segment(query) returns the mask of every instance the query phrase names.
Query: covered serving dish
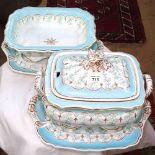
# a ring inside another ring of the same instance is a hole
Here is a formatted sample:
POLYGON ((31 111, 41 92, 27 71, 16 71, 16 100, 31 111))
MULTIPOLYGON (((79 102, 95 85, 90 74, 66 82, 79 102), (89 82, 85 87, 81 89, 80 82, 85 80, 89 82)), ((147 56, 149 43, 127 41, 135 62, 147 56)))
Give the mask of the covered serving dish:
POLYGON ((41 68, 46 66, 47 60, 53 51, 70 50, 82 50, 92 48, 94 48, 94 44, 96 43, 96 33, 94 21, 94 17, 86 11, 76 8, 41 8, 26 7, 21 9, 17 10, 12 14, 9 17, 6 27, 5 32, 5 36, 4 41, 2 47, 7 56, 10 66, 15 70, 20 72, 34 74, 41 68))
POLYGON ((90 50, 88 51, 69 51, 59 53, 55 53, 50 57, 45 74, 41 72, 36 78, 36 87, 38 95, 31 99, 29 110, 36 125, 38 133, 45 143, 58 147, 64 148, 86 150, 98 150, 123 149, 137 144, 142 136, 145 122, 150 114, 150 103, 145 99, 150 93, 152 89, 152 81, 149 75, 142 75, 138 61, 131 55, 120 52, 105 52, 102 50, 96 51, 90 50), (144 88, 144 79, 146 79, 146 91, 144 88))

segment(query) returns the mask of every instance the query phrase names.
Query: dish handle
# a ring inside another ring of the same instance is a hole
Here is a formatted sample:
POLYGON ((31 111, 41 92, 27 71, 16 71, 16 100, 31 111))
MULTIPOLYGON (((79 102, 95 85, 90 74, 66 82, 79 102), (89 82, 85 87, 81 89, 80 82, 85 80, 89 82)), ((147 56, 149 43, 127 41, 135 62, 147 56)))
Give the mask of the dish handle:
POLYGON ((36 113, 36 103, 38 99, 38 95, 36 95, 32 97, 29 102, 28 111, 31 115, 34 122, 38 129, 39 128, 46 127, 50 125, 50 122, 46 120, 45 121, 41 121, 38 117, 36 113))
POLYGON ((34 87, 37 92, 40 96, 45 96, 44 85, 43 87, 44 83, 44 79, 43 76, 44 78, 44 73, 43 68, 42 70, 38 72, 35 78, 35 83, 34 87))
POLYGON ((146 83, 146 87, 145 92, 146 93, 145 98, 146 98, 152 93, 153 87, 153 82, 151 76, 148 74, 143 74, 143 77, 146 83))
POLYGON ((97 50, 103 50, 105 52, 113 52, 108 48, 107 48, 101 40, 98 40, 96 41, 97 45, 97 50))

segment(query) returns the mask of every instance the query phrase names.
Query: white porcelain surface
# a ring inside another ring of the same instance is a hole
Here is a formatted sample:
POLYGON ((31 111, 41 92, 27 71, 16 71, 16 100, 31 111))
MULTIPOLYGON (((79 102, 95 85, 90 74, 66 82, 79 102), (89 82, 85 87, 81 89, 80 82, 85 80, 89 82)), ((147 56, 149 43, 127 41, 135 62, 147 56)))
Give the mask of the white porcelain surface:
POLYGON ((24 46, 52 46, 75 46, 83 43, 86 41, 87 33, 86 25, 84 21, 81 18, 73 16, 58 15, 54 15, 50 14, 52 15, 32 15, 24 17, 17 22, 15 28, 15 34, 14 32, 16 44, 20 44, 24 46))
POLYGON ((73 49, 88 49, 96 42, 96 38, 95 34, 96 30, 95 28, 94 17, 88 12, 78 8, 62 8, 56 7, 58 8, 50 7, 52 8, 46 7, 24 7, 26 8, 19 9, 15 11, 10 15, 6 26, 5 33, 5 37, 4 39, 8 46, 21 52, 26 51, 31 51, 35 52, 40 51, 44 52, 45 51, 50 51, 54 50, 55 51, 73 49))

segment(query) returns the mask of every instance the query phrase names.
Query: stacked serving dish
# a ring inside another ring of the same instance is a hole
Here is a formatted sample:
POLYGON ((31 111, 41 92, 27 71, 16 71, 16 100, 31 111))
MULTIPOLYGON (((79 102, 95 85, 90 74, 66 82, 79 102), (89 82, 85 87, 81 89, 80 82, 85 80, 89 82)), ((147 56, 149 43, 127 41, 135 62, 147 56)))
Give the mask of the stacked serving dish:
POLYGON ((64 148, 85 151, 91 150, 96 151, 115 149, 124 149, 137 144, 140 140, 143 134, 143 127, 151 112, 150 104, 147 98, 150 94, 152 90, 152 81, 150 76, 141 74, 140 66, 136 58, 131 55, 121 52, 109 52, 104 45, 96 40, 94 18, 88 12, 73 8, 33 8, 29 7, 16 11, 10 16, 5 32, 5 39, 2 47, 8 58, 9 66, 16 71, 23 73, 36 74, 36 82, 35 87, 37 91, 37 95, 32 98, 29 105, 29 110, 37 130, 38 135, 46 144, 51 145, 57 148, 64 148), (146 90, 144 87, 144 82, 146 82, 146 90))
POLYGON ((25 7, 27 8, 20 9, 16 11, 10 15, 5 31, 5 38, 3 43, 2 48, 6 54, 8 59, 9 66, 16 71, 19 72, 31 74, 35 74, 41 68, 45 68, 48 59, 50 55, 54 52, 58 52, 62 50, 82 50, 92 48, 96 48, 96 41, 95 30, 94 17, 87 12, 77 8, 71 9, 73 8, 65 8, 67 9, 59 8, 41 8, 25 7))

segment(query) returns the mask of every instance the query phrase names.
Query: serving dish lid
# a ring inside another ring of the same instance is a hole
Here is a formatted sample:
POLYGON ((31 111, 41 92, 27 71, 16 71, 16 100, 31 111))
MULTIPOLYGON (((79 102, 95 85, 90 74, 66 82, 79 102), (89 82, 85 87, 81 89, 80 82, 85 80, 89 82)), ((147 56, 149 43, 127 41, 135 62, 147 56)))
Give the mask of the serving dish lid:
POLYGON ((14 13, 10 15, 6 26, 5 33, 5 41, 8 45, 10 47, 20 51, 26 52, 31 51, 37 52, 37 50, 45 51, 49 50, 76 49, 86 49, 90 47, 96 40, 95 29, 94 18, 91 14, 86 11, 76 8, 52 8, 44 7, 46 8, 40 7, 26 7, 15 11, 14 13))
POLYGON ((45 93, 49 102, 63 108, 75 107, 79 107, 92 109, 109 108, 131 108, 137 106, 141 106, 144 102, 145 95, 144 88, 144 84, 142 74, 139 65, 138 61, 131 55, 119 52, 103 52, 103 50, 97 51, 89 50, 91 51, 86 51, 66 52, 56 53, 51 56, 48 62, 45 78, 45 93))

